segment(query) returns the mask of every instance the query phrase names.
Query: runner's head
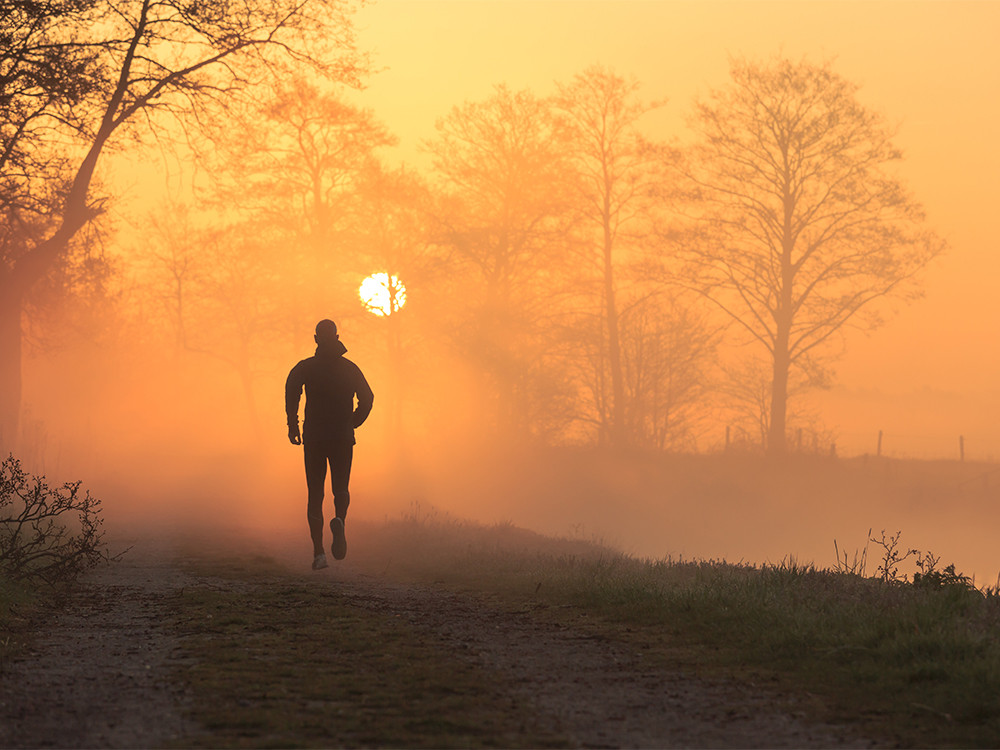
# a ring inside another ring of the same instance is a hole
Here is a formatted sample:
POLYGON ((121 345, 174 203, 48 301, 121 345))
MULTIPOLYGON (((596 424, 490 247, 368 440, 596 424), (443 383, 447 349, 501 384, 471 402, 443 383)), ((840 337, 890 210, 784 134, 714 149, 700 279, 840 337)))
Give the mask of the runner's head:
POLYGON ((318 345, 330 344, 336 342, 338 339, 337 325, 331 320, 325 319, 319 322, 316 326, 315 336, 315 340, 318 345))

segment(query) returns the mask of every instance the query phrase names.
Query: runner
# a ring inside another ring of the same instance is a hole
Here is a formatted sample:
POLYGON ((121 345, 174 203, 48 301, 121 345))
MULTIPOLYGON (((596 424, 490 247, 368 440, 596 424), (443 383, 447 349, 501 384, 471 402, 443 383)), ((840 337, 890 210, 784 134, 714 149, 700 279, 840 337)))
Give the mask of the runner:
POLYGON ((330 522, 332 537, 331 552, 336 560, 346 557, 345 519, 350 500, 349 483, 355 440, 354 430, 366 420, 373 406, 373 393, 359 367, 343 356, 347 350, 339 338, 336 325, 332 320, 324 319, 317 324, 315 334, 317 348, 314 356, 301 361, 292 368, 286 381, 285 396, 289 441, 295 445, 303 445, 308 496, 307 517, 314 550, 313 570, 318 570, 328 567, 323 545, 323 504, 326 473, 329 464, 335 513, 330 522), (300 434, 298 420, 298 405, 304 386, 306 397, 304 424, 300 434))

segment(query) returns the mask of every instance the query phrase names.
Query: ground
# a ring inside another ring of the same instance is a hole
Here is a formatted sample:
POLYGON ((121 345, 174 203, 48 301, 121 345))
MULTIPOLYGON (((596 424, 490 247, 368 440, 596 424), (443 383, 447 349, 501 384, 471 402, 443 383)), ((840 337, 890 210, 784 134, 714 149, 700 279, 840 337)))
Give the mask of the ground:
MULTIPOLYGON (((635 644, 566 624, 565 620, 527 607, 514 611, 488 599, 431 585, 402 584, 353 564, 349 559, 315 574, 303 563, 301 577, 310 586, 323 587, 352 608, 408 622, 414 635, 496 677, 496 685, 510 692, 511 706, 530 706, 531 720, 562 744, 581 747, 868 747, 872 744, 840 727, 812 723, 786 699, 755 685, 687 675, 649 661, 635 644)), ((248 598, 262 597, 275 581, 218 577, 178 563, 176 554, 148 549, 141 554, 134 550, 117 563, 94 571, 28 641, 29 646, 2 667, 0 686, 0 747, 128 747, 185 746, 193 736, 205 737, 206 728, 192 719, 190 690, 179 677, 191 657, 184 649, 184 630, 176 628, 178 592, 200 587, 248 598)), ((329 745, 384 744, 334 735, 329 745)), ((215 735, 218 746, 234 745, 233 737, 215 735)))

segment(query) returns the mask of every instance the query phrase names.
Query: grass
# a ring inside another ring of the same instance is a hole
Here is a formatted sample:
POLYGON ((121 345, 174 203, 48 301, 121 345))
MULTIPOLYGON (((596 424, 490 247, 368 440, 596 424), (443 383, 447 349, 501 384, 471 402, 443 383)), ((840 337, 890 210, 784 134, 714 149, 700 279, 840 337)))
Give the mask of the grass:
POLYGON ((714 561, 698 562, 638 560, 595 545, 590 550, 558 550, 559 545, 504 526, 492 530, 457 524, 428 523, 412 518, 386 527, 386 548, 423 550, 397 576, 418 581, 435 581, 469 591, 488 594, 512 607, 529 601, 563 605, 546 610, 556 616, 586 615, 585 625, 617 639, 639 642, 672 666, 739 679, 766 679, 788 694, 812 695, 816 718, 855 725, 860 733, 886 743, 907 746, 1000 746, 1000 596, 961 585, 922 587, 794 564, 758 567, 714 561))
POLYGON ((189 715, 203 730, 182 740, 187 747, 563 747, 566 740, 534 725, 528 708, 518 705, 497 675, 485 675, 400 619, 356 604, 333 589, 282 571, 263 559, 252 565, 229 570, 224 561, 202 561, 193 571, 199 578, 229 576, 253 584, 252 596, 238 588, 201 585, 185 589, 176 596, 174 629, 182 639, 182 664, 173 676, 190 694, 189 715))
POLYGON ((31 585, 24 581, 13 581, 0 576, 0 675, 3 674, 7 660, 19 654, 31 636, 32 626, 44 619, 44 613, 55 607, 63 591, 63 587, 40 587, 31 585))

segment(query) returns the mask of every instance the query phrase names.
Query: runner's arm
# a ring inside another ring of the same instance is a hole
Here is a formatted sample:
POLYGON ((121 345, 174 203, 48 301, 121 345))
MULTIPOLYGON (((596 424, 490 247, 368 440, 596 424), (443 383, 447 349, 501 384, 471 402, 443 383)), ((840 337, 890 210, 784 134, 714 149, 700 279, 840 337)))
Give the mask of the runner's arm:
POLYGON ((300 361, 290 372, 286 380, 285 389, 285 406, 287 423, 289 427, 298 426, 298 408, 304 383, 304 369, 300 361))
POLYGON ((353 425, 355 428, 361 426, 370 414, 373 404, 373 392, 360 369, 356 369, 357 381, 355 387, 355 393, 357 397, 358 404, 353 416, 353 425))

